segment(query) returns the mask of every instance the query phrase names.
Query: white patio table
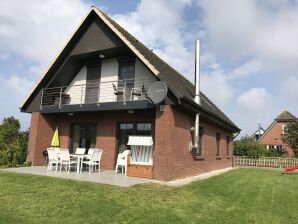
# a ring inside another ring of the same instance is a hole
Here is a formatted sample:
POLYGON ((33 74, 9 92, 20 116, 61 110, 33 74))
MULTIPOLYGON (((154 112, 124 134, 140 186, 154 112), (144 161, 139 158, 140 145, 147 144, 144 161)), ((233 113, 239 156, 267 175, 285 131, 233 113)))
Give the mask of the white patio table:
POLYGON ((80 173, 81 172, 80 168, 80 164, 84 158, 86 158, 89 156, 86 154, 70 154, 70 157, 77 158, 77 173, 80 173))

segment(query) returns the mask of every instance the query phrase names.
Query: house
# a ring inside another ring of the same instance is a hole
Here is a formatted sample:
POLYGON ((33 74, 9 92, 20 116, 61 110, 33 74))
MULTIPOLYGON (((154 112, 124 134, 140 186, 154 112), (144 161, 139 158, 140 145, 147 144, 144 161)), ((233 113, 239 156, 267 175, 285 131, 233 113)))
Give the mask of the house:
POLYGON ((265 131, 260 125, 257 130, 252 134, 254 135, 251 135, 251 138, 255 140, 255 142, 256 140, 257 142, 264 133, 265 131))
POLYGON ((289 112, 288 111, 284 111, 276 117, 269 127, 265 130, 264 134, 260 137, 259 142, 262 144, 266 145, 266 146, 268 150, 270 149, 285 150, 288 156, 293 156, 293 151, 282 139, 284 133, 285 127, 296 119, 296 117, 289 112))
POLYGON ((142 162, 128 165, 129 175, 152 178, 167 181, 199 174, 213 170, 230 167, 232 163, 232 153, 233 135, 241 130, 213 103, 201 91, 198 95, 200 103, 195 102, 195 86, 182 75, 164 61, 99 9, 92 7, 88 14, 24 103, 20 108, 22 112, 31 113, 31 123, 28 150, 28 160, 32 161, 34 165, 42 165, 44 161, 42 151, 49 147, 55 128, 59 127, 60 147, 67 148, 72 151, 79 147, 89 148, 94 147, 103 149, 101 164, 101 169, 112 170, 115 166, 115 161, 119 153, 130 148, 127 144, 129 136, 152 136, 153 142, 153 150, 145 155, 150 158, 142 162), (194 123, 197 115, 199 116, 199 139, 200 149, 193 149, 194 129, 194 123), (156 90, 156 86, 162 87, 161 91, 157 89, 151 101, 148 96, 150 92, 156 90), (161 98, 164 91, 166 95, 161 98))

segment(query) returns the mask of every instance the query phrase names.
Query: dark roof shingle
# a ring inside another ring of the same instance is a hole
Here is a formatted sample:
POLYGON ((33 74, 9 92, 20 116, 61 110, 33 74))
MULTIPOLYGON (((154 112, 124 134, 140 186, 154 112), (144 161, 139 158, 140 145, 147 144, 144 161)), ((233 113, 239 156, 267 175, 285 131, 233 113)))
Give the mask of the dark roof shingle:
POLYGON ((284 111, 276 118, 274 119, 277 121, 292 121, 296 119, 296 117, 289 112, 288 111, 284 111))
MULTIPOLYGON (((130 42, 150 63, 152 65, 159 71, 158 77, 163 81, 170 85, 170 89, 172 88, 176 91, 180 92, 184 96, 193 99, 195 94, 195 87, 193 83, 192 83, 176 70, 168 64, 133 36, 121 26, 116 22, 104 13, 99 10, 110 23, 130 42)), ((221 120, 235 128, 241 130, 205 95, 201 91, 200 95, 201 101, 201 106, 215 116, 221 120)))

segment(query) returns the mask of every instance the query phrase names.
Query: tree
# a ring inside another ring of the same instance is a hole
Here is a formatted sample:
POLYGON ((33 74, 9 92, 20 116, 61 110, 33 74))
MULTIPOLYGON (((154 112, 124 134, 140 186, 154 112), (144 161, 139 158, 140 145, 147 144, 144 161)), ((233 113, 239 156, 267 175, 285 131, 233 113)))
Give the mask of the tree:
POLYGON ((236 140, 234 143, 234 155, 237 156, 245 156, 252 157, 256 158, 261 156, 265 156, 267 155, 267 151, 264 145, 260 144, 251 138, 247 136, 244 137, 243 136, 240 140, 236 140))
POLYGON ((5 150, 8 151, 15 151, 18 144, 20 128, 20 123, 18 119, 15 119, 12 115, 11 117, 5 118, 0 126, 0 148, 5 150))
POLYGON ((293 150, 296 158, 297 156, 298 158, 298 119, 294 119, 296 120, 293 122, 292 122, 286 126, 284 135, 283 136, 283 141, 289 145, 293 150))
POLYGON ((5 118, 0 126, 0 165, 12 165, 23 164, 23 163, 26 159, 27 153, 28 135, 28 131, 24 131, 24 132, 20 130, 20 121, 12 116, 11 117, 5 118))

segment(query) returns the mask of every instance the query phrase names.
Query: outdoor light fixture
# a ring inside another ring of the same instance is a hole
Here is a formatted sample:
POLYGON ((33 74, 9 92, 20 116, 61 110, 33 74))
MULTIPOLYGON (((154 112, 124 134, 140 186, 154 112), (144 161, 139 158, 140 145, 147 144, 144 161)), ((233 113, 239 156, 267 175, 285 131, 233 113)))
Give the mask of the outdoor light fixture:
POLYGON ((99 58, 102 59, 106 58, 105 57, 105 55, 103 54, 99 54, 99 58))
POLYGON ((69 116, 74 116, 74 113, 68 113, 69 116))
POLYGON ((133 114, 134 112, 134 110, 128 110, 129 115, 130 114, 133 114))
POLYGON ((190 126, 190 131, 193 132, 195 131, 195 127, 193 125, 191 128, 190 126))

